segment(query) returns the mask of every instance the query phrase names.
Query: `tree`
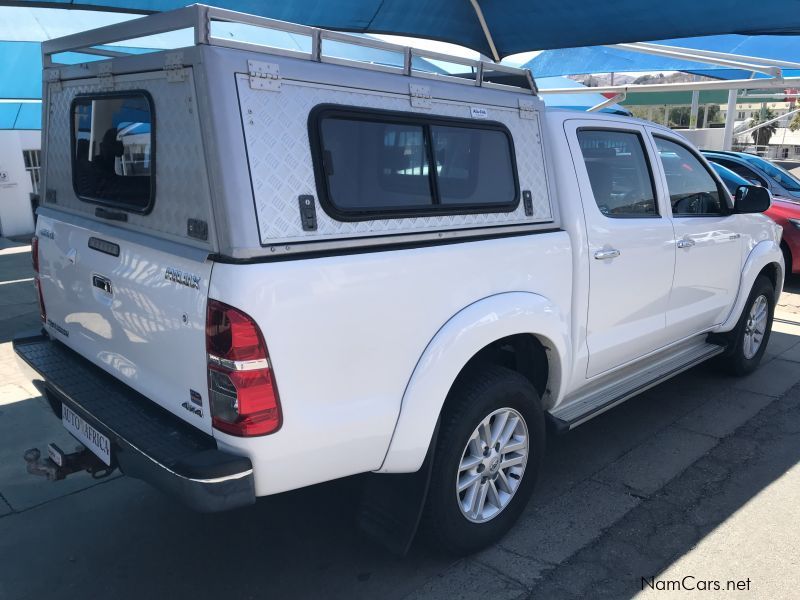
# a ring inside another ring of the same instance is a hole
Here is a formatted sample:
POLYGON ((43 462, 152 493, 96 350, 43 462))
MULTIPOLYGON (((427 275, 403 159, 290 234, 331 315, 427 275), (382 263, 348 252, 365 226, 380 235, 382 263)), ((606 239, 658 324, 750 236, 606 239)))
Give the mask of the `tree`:
MULTIPOLYGON (((776 131, 778 127, 778 122, 774 121, 751 132, 752 139, 756 146, 764 146, 768 145, 769 141, 776 131)), ((758 114, 754 115, 751 127, 767 122, 776 117, 775 113, 771 109, 764 107, 758 114)))
POLYGON ((789 127, 791 131, 797 131, 800 127, 800 113, 795 113, 792 120, 789 125, 789 127))

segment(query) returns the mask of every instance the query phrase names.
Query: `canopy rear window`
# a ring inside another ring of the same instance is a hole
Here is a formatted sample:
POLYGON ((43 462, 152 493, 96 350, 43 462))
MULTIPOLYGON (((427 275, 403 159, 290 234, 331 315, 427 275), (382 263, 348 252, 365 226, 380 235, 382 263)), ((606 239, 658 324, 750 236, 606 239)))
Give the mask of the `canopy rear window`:
POLYGON ((519 202, 519 191, 512 139, 507 129, 499 123, 424 116, 413 114, 326 106, 313 111, 310 124, 320 201, 330 215, 344 221, 419 215, 507 212, 515 210, 519 202))
POLYGON ((76 97, 71 106, 72 142, 72 169, 73 185, 76 195, 85 201, 139 213, 148 213, 152 208, 155 197, 155 122, 152 101, 146 91, 129 92, 76 97))

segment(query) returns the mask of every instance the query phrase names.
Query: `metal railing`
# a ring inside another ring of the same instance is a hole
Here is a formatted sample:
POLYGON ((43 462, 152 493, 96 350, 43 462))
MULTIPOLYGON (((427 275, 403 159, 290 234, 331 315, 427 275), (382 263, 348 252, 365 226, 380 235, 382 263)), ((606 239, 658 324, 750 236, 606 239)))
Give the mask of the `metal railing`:
POLYGON ((170 32, 188 30, 192 32, 194 45, 213 45, 322 62, 442 80, 476 86, 506 89, 524 89, 537 94, 536 84, 529 70, 500 64, 418 49, 387 42, 371 37, 354 35, 286 22, 200 4, 195 4, 176 10, 152 15, 43 42, 42 47, 44 68, 60 65, 56 55, 71 52, 109 59, 132 55, 113 45, 170 32), (273 46, 251 39, 233 39, 216 35, 214 24, 229 23, 273 30, 306 37, 310 40, 310 51, 273 46), (335 50, 337 43, 396 54, 398 64, 342 57, 335 50), (463 72, 445 73, 421 69, 415 58, 452 64, 464 68, 463 72))
POLYGON ((26 171, 31 179, 33 194, 38 194, 41 180, 41 151, 37 149, 38 150, 23 150, 23 157, 26 171))

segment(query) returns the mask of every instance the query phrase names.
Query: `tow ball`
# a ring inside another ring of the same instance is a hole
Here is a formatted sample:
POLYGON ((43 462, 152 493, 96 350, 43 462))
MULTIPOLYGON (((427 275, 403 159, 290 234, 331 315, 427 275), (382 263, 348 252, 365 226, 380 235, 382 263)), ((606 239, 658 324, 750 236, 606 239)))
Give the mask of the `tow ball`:
POLYGON ((89 472, 93 478, 99 479, 109 475, 114 471, 114 467, 109 467, 90 451, 82 446, 78 446, 74 453, 65 453, 55 443, 51 443, 47 446, 48 456, 42 460, 42 452, 37 447, 25 451, 24 456, 28 473, 45 477, 50 481, 61 480, 74 473, 84 471, 89 472))

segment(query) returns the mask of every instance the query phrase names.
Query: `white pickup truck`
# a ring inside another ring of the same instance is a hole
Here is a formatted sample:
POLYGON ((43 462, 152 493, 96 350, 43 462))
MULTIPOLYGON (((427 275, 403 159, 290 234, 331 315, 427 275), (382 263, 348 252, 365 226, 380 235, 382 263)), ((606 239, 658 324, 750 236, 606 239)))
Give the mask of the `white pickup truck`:
POLYGON ((57 479, 84 469, 99 475, 118 467, 204 512, 247 506, 257 498, 356 474, 369 473, 361 527, 404 549, 420 521, 434 540, 453 552, 468 552, 489 544, 510 529, 528 501, 544 457, 545 433, 569 430, 665 379, 712 357, 737 375, 753 371, 763 356, 784 274, 779 227, 760 213, 771 205, 768 191, 743 185, 733 199, 703 157, 679 134, 651 123, 603 114, 545 110, 529 71, 425 52, 203 6, 193 6, 44 43, 44 189, 33 248, 43 330, 17 336, 15 351, 34 371, 57 416, 87 449, 70 454, 52 445, 46 458, 35 448, 26 454, 29 471, 57 479), (195 33, 184 48, 126 54, 125 40, 187 29, 195 33))

